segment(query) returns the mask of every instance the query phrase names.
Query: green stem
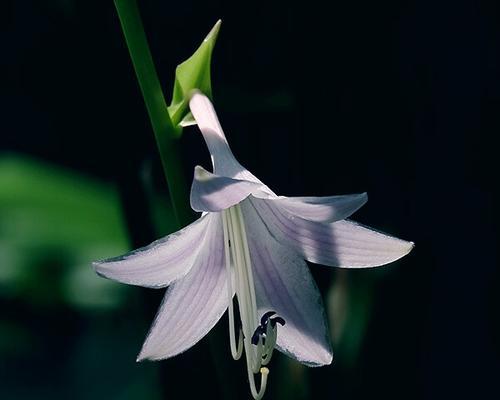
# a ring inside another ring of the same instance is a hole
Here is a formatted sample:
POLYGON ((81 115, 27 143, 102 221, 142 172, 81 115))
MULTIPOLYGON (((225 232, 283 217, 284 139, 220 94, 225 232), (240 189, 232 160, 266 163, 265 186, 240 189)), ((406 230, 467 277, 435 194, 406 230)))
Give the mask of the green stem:
POLYGON ((136 74, 143 96, 152 126, 169 190, 171 200, 178 225, 183 225, 192 221, 193 215, 189 207, 186 183, 182 174, 182 170, 176 138, 180 128, 175 127, 172 123, 151 54, 141 20, 136 0, 114 0, 115 5, 136 74))

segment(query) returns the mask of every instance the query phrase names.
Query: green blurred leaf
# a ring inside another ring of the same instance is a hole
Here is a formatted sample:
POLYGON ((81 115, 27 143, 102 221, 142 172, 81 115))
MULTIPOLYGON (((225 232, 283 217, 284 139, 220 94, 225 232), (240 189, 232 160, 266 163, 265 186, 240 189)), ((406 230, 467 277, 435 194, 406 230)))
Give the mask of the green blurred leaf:
POLYGON ((2 265, 0 276, 0 297, 19 298, 38 304, 54 304, 61 302, 80 307, 112 307, 118 304, 124 293, 120 286, 97 276, 91 267, 93 260, 127 252, 128 247, 125 224, 122 218, 119 196, 114 188, 73 172, 25 157, 4 154, 0 159, 0 261, 2 265))
POLYGON ((362 275, 355 272, 340 269, 336 272, 334 281, 328 293, 329 316, 332 327, 331 331, 336 357, 345 367, 353 367, 358 359, 372 314, 372 310, 377 285, 386 273, 386 269, 376 269, 364 271, 362 275))
POLYGON ((213 50, 221 23, 219 19, 202 43, 192 56, 176 67, 175 80, 172 101, 168 109, 172 121, 174 125, 188 126, 194 123, 192 116, 188 109, 189 94, 194 90, 198 89, 209 97, 212 97, 211 80, 210 67, 213 50))

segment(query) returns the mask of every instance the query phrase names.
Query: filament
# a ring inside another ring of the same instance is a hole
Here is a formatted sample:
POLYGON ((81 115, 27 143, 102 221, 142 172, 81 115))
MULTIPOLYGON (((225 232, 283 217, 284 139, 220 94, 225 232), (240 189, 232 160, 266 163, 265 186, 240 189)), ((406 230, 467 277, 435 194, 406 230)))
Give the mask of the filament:
POLYGON ((247 367, 248 378, 251 392, 254 399, 261 400, 266 390, 269 370, 266 366, 270 362, 277 339, 277 321, 283 325, 284 321, 281 317, 277 317, 273 311, 266 312, 259 321, 258 317, 256 292, 246 228, 243 214, 240 205, 237 204, 221 212, 223 225, 225 261, 228 283, 228 307, 230 347, 232 356, 235 360, 239 359, 244 351, 247 367), (238 330, 238 342, 236 342, 236 325, 233 300, 233 289, 235 293, 238 305, 241 326, 238 330), (260 384, 258 390, 256 383, 256 374, 260 374, 260 384))
POLYGON ((225 212, 222 213, 224 238, 225 258, 226 269, 228 280, 227 278, 228 298, 229 329, 229 331, 231 352, 233 359, 237 360, 241 357, 243 349, 243 338, 241 328, 239 331, 239 335, 238 346, 236 345, 234 319, 233 295, 232 282, 231 266, 230 247, 229 245, 230 241, 228 234, 227 218, 225 212))

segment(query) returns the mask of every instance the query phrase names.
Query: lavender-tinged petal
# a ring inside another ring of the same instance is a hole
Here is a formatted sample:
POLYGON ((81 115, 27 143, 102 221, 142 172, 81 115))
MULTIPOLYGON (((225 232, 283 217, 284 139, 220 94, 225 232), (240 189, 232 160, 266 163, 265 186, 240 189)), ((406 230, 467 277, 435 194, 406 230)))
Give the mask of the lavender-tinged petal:
POLYGON ((185 351, 194 345, 208 333, 222 316, 228 306, 227 277, 225 266, 222 229, 220 218, 218 215, 213 221, 202 248, 192 268, 186 276, 169 287, 146 340, 138 357, 138 362, 145 359, 156 360, 169 358, 185 351))
POLYGON ((332 360, 332 352, 322 299, 306 264, 294 250, 277 242, 270 234, 248 200, 242 206, 247 226, 249 245, 254 275, 259 315, 263 315, 269 311, 274 311, 286 322, 284 326, 278 325, 277 349, 304 364, 310 366, 318 366, 330 364, 332 360))
POLYGON ((259 181, 255 177, 244 168, 236 159, 232 153, 213 106, 210 100, 206 96, 199 92, 192 94, 189 105, 192 114, 198 126, 202 133, 211 155, 212 162, 215 173, 229 177, 240 179, 254 180, 259 181))
POLYGON ((367 202, 367 193, 324 197, 280 197, 271 200, 290 214, 307 220, 327 223, 341 220, 347 218, 367 202))
POLYGON ((191 189, 191 206, 195 211, 212 212, 217 212, 228 208, 240 202, 253 193, 259 192, 261 196, 268 197, 271 195, 265 192, 266 188, 264 185, 255 182, 233 179, 228 177, 215 175, 207 171, 198 165, 195 169, 193 183, 191 189))
POLYGON ((181 230, 156 241, 147 246, 121 256, 94 262, 93 267, 99 275, 123 283, 154 288, 161 288, 166 286, 187 274, 197 257, 204 239, 212 217, 205 215, 181 230))
POLYGON ((375 267, 392 262, 402 257, 410 252, 415 244, 382 233, 348 220, 343 220, 328 224, 311 221, 302 218, 296 217, 270 202, 252 198, 252 201, 271 233, 282 243, 287 243, 292 246, 308 261, 320 264, 339 267, 354 268, 375 267))
POLYGON ((215 174, 241 180, 245 180, 262 184, 262 182, 238 162, 232 153, 225 135, 220 124, 214 108, 209 98, 198 91, 192 95, 190 102, 190 110, 200 130, 209 149, 215 174))

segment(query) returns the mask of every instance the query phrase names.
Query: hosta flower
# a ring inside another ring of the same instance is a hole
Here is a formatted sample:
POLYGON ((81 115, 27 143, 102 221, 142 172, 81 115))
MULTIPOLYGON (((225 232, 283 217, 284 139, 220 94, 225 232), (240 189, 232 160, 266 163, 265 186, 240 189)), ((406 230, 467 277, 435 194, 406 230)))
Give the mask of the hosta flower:
POLYGON ((346 219, 367 201, 366 194, 324 197, 279 197, 238 162, 231 152, 210 100, 199 92, 190 99, 190 109, 211 153, 213 174, 198 166, 195 170, 191 193, 191 207, 202 214, 200 218, 180 231, 126 255, 94 263, 96 271, 101 275, 124 283, 156 288, 170 286, 138 358, 156 360, 168 358, 187 350, 207 334, 228 309, 229 319, 229 340, 231 353, 236 360, 245 354, 251 391, 254 398, 261 398, 265 390, 269 364, 274 348, 308 366, 319 366, 331 363, 332 353, 322 300, 305 260, 323 265, 352 268, 376 267, 397 260, 412 249, 413 244, 370 229, 346 219), (261 376, 260 388, 254 377, 259 372, 261 376), (235 303, 240 311, 235 314, 235 303))

